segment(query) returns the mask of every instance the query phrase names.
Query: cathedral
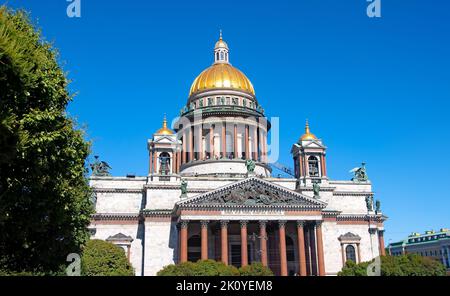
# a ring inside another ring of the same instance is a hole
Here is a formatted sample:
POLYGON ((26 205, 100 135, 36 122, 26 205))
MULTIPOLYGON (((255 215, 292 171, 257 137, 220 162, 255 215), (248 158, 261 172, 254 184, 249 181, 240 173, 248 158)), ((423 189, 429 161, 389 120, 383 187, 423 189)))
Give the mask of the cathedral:
POLYGON ((220 37, 214 48, 214 62, 193 80, 186 105, 181 109, 179 117, 170 128, 165 117, 162 126, 147 142, 148 156, 148 176, 111 177, 105 168, 99 170, 98 160, 90 180, 95 199, 96 212, 92 217, 90 228, 92 238, 106 240, 123 248, 137 275, 152 276, 167 265, 190 261, 211 259, 238 267, 260 261, 277 275, 319 276, 337 275, 347 260, 363 262, 384 254, 383 224, 387 217, 382 214, 379 201, 374 203, 371 183, 367 176, 365 165, 353 170, 354 179, 339 181, 330 179, 327 173, 327 149, 322 140, 312 133, 308 121, 303 133, 290 151, 293 161, 292 177, 274 177, 269 157, 268 134, 272 126, 256 97, 254 87, 246 75, 231 64, 228 44, 220 37))

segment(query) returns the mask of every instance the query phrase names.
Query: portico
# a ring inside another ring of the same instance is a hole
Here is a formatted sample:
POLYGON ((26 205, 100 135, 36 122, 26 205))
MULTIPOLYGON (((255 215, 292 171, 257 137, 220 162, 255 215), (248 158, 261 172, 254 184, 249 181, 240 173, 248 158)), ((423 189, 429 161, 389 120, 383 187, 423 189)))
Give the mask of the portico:
POLYGON ((260 262, 273 270, 275 274, 284 276, 297 274, 302 276, 311 275, 325 275, 322 232, 322 220, 321 209, 324 205, 319 201, 303 196, 296 192, 283 189, 279 191, 272 184, 257 178, 250 178, 215 191, 179 202, 177 216, 180 234, 179 262, 193 261, 211 259, 223 262, 228 265, 233 265, 237 267, 245 266, 254 262, 260 262))

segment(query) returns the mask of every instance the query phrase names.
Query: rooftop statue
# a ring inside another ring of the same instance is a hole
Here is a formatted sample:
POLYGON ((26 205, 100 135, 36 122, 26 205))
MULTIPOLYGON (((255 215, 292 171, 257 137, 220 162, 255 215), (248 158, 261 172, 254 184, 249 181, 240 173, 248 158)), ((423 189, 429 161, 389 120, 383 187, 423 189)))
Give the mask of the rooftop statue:
POLYGON ((92 176, 102 177, 107 176, 111 176, 111 174, 109 172, 110 169, 113 169, 104 161, 99 161, 99 156, 94 156, 95 160, 94 163, 90 164, 90 165, 92 172, 92 176))
POLYGON ((318 199, 319 197, 320 199, 320 185, 317 183, 313 183, 313 186, 314 198, 318 199))
POLYGON ((183 179, 181 182, 181 187, 180 185, 181 193, 181 197, 186 197, 187 195, 187 188, 188 184, 186 180, 183 179))
POLYGON ((354 174, 354 176, 352 179, 352 181, 357 182, 366 182, 368 181, 368 177, 366 171, 366 166, 365 168, 366 163, 363 162, 361 167, 358 167, 351 170, 351 171, 349 172, 354 174))
POLYGON ((366 202, 366 206, 368 211, 373 211, 373 196, 367 196, 365 200, 366 202))
POLYGON ((247 159, 245 164, 247 169, 248 174, 254 174, 255 166, 255 162, 253 160, 249 159, 247 159))
POLYGON ((376 207, 375 211, 377 214, 381 212, 381 204, 380 200, 376 200, 375 205, 375 209, 376 207))

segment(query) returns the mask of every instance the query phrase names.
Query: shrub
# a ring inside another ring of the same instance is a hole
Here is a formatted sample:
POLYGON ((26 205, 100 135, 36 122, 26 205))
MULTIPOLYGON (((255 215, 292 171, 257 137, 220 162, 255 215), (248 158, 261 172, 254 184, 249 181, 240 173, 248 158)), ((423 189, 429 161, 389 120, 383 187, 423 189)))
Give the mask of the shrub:
POLYGON ((81 262, 82 268, 82 275, 89 276, 134 276, 134 271, 127 258, 122 248, 111 243, 101 240, 89 240, 83 251, 81 262))
MULTIPOLYGON (((381 256, 381 276, 446 276, 446 268, 438 261, 428 257, 423 257, 416 254, 407 254, 409 255, 397 256, 381 256)), ((338 273, 339 276, 367 276, 367 268, 372 261, 370 262, 365 262, 357 264, 351 261, 347 262, 341 272, 338 273)))
POLYGON ((233 266, 228 266, 223 263, 212 260, 200 260, 195 263, 189 262, 182 263, 174 265, 174 264, 166 266, 162 270, 157 273, 158 276, 238 276, 239 272, 237 268, 233 266))
POLYGON ((243 276, 272 276, 274 275, 272 271, 267 267, 266 267, 261 263, 253 263, 250 265, 248 265, 244 267, 239 268, 240 275, 243 276))

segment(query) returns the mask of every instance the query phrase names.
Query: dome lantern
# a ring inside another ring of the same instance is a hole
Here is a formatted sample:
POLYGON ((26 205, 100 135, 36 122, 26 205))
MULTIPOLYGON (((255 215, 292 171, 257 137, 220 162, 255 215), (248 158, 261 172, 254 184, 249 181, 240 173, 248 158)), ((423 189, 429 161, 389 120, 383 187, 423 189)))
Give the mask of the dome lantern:
POLYGON ((229 63, 229 49, 227 44, 222 38, 222 30, 220 30, 220 36, 218 41, 216 42, 214 50, 214 59, 215 63, 229 63))

